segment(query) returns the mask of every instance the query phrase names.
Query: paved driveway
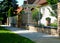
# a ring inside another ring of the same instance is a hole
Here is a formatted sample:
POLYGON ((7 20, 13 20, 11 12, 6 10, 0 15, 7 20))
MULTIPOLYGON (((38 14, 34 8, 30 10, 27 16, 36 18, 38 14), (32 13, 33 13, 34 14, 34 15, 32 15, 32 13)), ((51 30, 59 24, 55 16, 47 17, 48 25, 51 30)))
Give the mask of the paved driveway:
POLYGON ((19 28, 9 27, 7 27, 6 26, 4 27, 12 31, 13 32, 25 37, 26 37, 36 42, 37 43, 60 43, 60 38, 59 40, 57 36, 54 36, 42 33, 38 32, 35 32, 23 29, 19 28))

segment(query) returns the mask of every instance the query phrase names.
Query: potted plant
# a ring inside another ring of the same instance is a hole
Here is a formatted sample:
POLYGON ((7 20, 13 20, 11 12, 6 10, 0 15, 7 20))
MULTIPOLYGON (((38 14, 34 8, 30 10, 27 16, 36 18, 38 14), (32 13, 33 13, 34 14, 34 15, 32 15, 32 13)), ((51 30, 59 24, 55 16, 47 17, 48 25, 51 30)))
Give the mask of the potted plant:
POLYGON ((46 18, 47 24, 47 26, 50 26, 51 20, 51 18, 49 17, 46 18))

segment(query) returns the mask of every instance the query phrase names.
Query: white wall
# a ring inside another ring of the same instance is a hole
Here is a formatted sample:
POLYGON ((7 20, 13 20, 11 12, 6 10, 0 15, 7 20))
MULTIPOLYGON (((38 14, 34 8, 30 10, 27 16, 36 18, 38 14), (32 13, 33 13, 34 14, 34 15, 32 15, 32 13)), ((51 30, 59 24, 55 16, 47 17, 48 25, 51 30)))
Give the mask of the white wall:
POLYGON ((41 18, 41 23, 45 25, 46 25, 46 17, 50 17, 51 19, 51 23, 55 22, 53 21, 57 19, 56 18, 51 16, 50 11, 49 13, 48 7, 53 13, 53 11, 49 5, 47 5, 42 7, 41 6, 40 10, 43 15, 42 20, 41 18))

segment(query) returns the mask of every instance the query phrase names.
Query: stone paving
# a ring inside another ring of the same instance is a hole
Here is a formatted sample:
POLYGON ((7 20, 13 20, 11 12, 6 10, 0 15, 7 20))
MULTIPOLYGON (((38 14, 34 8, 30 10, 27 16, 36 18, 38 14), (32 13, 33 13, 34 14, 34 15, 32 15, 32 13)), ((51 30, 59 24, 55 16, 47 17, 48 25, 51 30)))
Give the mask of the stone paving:
POLYGON ((60 39, 56 36, 54 36, 42 33, 38 32, 34 32, 29 30, 22 29, 20 28, 8 27, 5 26, 5 28, 6 28, 12 31, 13 32, 25 37, 26 37, 36 42, 37 43, 60 43, 60 39))

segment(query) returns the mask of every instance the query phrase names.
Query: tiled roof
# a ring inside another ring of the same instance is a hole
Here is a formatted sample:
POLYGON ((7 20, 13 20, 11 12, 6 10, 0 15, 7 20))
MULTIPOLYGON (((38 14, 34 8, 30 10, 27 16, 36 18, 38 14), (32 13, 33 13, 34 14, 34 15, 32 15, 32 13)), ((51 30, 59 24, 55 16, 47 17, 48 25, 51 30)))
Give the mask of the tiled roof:
POLYGON ((18 7, 17 10, 14 11, 17 11, 17 14, 21 12, 23 8, 22 7, 18 7))
POLYGON ((48 2, 45 0, 39 0, 41 1, 37 4, 44 4, 48 2))
POLYGON ((47 3, 47 1, 45 0, 36 0, 35 3, 35 4, 39 4, 39 5, 47 3))

